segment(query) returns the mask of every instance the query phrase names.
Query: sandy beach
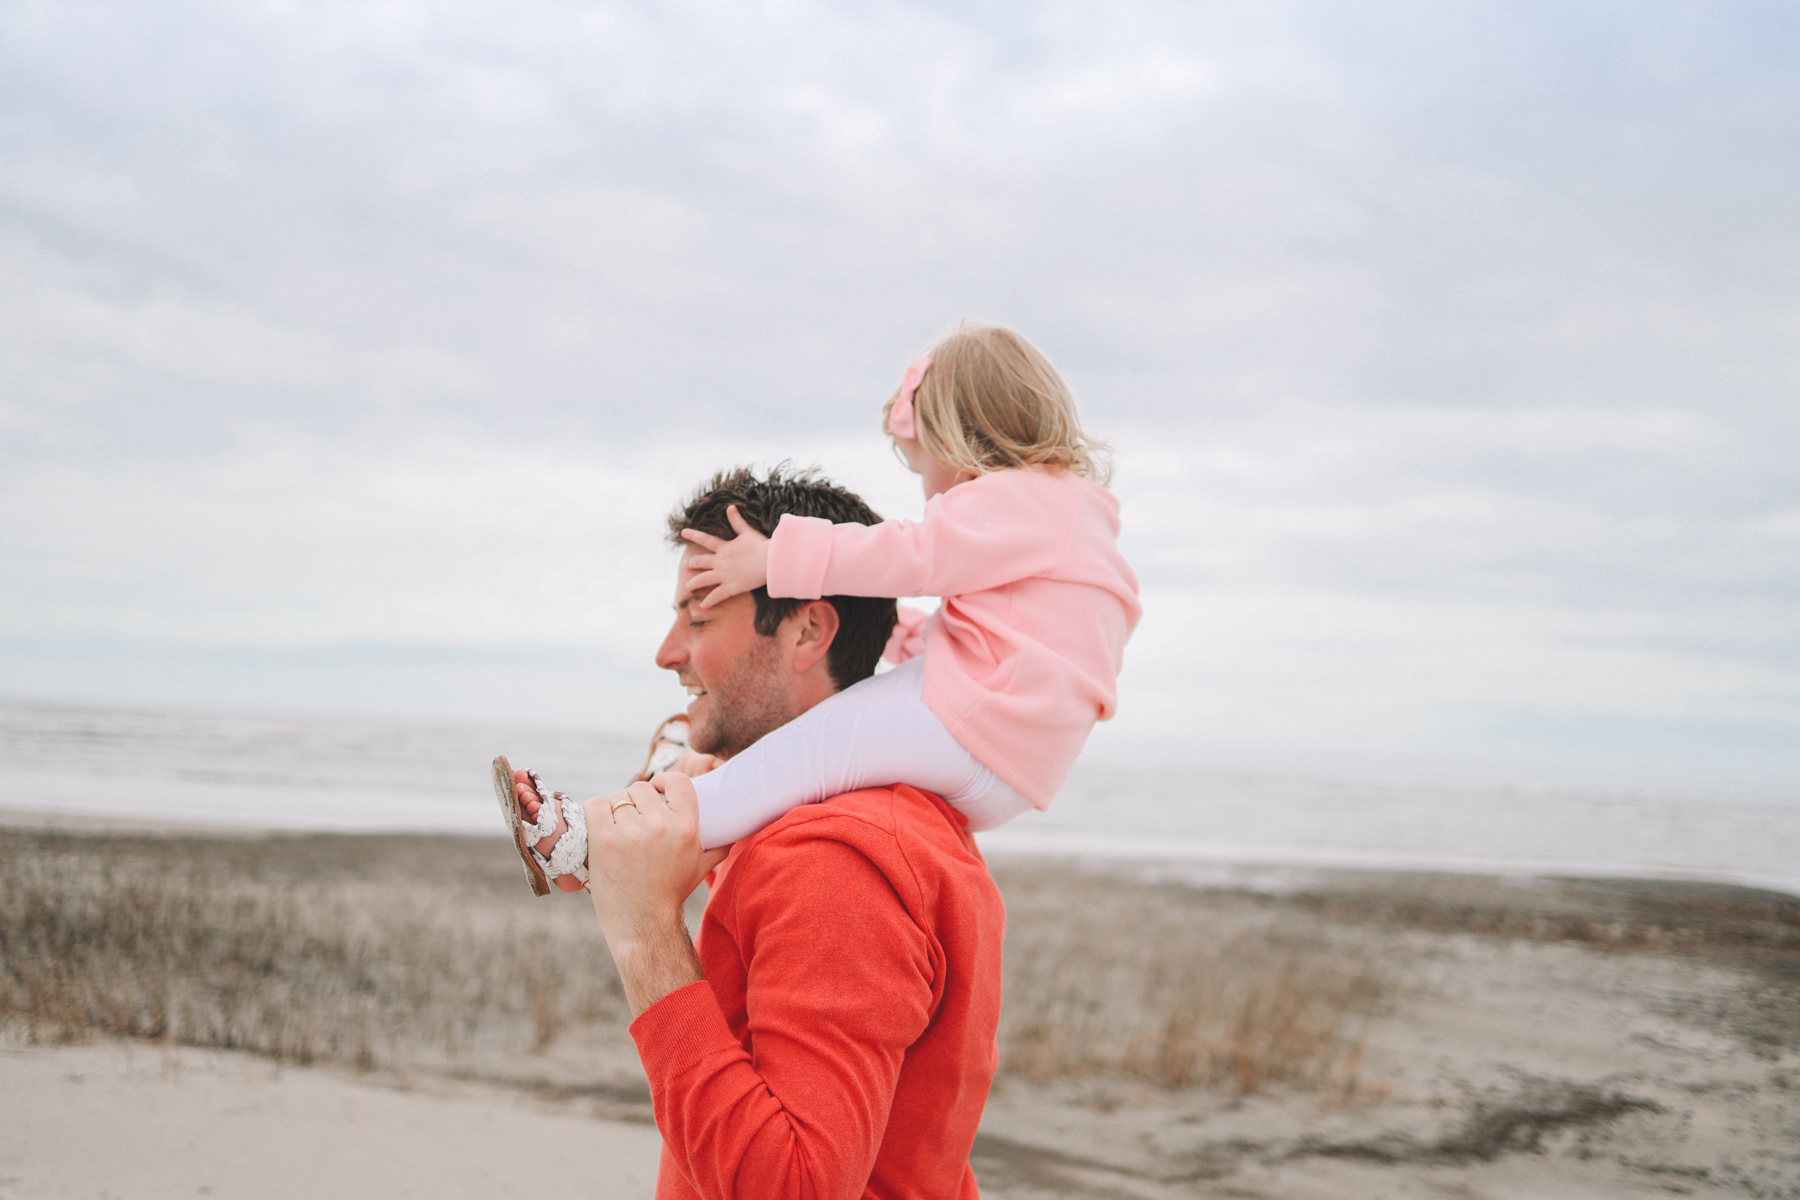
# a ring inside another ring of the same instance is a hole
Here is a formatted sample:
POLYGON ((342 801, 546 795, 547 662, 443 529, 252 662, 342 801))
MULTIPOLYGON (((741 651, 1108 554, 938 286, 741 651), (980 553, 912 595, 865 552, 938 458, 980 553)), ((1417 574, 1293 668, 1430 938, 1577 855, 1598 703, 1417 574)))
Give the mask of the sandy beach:
MULTIPOLYGON (((1009 912, 1003 1066, 972 1157, 985 1194, 996 1197, 1800 1196, 1800 898, 1714 885, 1285 871, 1200 883, 1172 866, 996 861, 1009 912)), ((0 1197, 511 1196, 562 1183, 607 1199, 650 1195, 659 1145, 610 966, 581 903, 527 897, 503 842, 472 838, 126 836, 82 839, 0 831, 0 1197)))
POLYGON ((127 1197, 160 1200, 205 1196, 305 1200, 316 1197, 525 1197, 542 1195, 546 1179, 562 1181, 574 1195, 632 1198, 652 1195, 660 1141, 650 1122, 596 1118, 590 1106, 516 1088, 458 1082, 441 1075, 374 1075, 320 1067, 298 1068, 255 1055, 130 1042, 71 1047, 12 1047, 0 1052, 0 1123, 0 1197, 127 1197))

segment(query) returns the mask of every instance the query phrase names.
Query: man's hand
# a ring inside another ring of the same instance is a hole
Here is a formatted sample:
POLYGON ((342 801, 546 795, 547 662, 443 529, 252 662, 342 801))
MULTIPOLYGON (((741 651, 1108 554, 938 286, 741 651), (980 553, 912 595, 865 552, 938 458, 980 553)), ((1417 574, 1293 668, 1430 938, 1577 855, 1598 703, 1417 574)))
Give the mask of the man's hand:
POLYGON ((672 991, 704 978, 682 918, 682 904, 709 872, 726 856, 727 848, 702 853, 697 832, 697 798, 691 782, 683 773, 667 772, 611 796, 591 798, 585 805, 589 834, 589 889, 601 929, 614 958, 633 1019, 672 991))
POLYGON ((688 565, 701 570, 686 584, 691 595, 711 589, 698 606, 707 609, 733 596, 766 586, 769 538, 750 526, 741 516, 736 505, 727 506, 726 514, 737 536, 728 540, 690 528, 682 531, 683 537, 707 553, 689 555, 688 565))

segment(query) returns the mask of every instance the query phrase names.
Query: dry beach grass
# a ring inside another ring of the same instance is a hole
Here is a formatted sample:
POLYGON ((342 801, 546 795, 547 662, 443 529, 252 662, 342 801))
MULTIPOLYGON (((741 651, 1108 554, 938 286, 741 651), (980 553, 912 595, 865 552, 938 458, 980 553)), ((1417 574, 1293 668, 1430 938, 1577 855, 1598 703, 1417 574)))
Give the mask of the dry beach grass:
MULTIPOLYGON (((296 1063, 337 1062, 361 1067, 527 1064, 560 1042, 621 1046, 628 1016, 612 964, 582 902, 526 898, 507 856, 479 840, 318 837, 269 839, 79 838, 5 832, 0 849, 0 1020, 28 1041, 69 1042, 100 1035, 169 1040, 174 1044, 249 1051, 296 1063)), ((1253 1092, 1277 1083, 1353 1090, 1358 1028, 1381 994, 1371 972, 1313 936, 1268 920, 1198 916, 1169 889, 1151 906, 1099 880, 1071 876, 1047 891, 1019 872, 1010 889, 1003 1069, 1037 1082, 1116 1073, 1175 1088, 1216 1082, 1253 1092)))
POLYGON ((249 1051, 286 1062, 460 1070, 524 1078, 546 1050, 566 1039, 579 1043, 585 1075, 630 1076, 618 1063, 627 1014, 611 960, 584 904, 536 902, 523 890, 516 867, 482 839, 323 837, 209 840, 174 837, 68 838, 0 832, 0 1020, 25 1041, 73 1042, 103 1035, 157 1039, 180 1045, 249 1051))
POLYGON ((1384 986, 1377 972, 1305 926, 1269 909, 1196 908, 1186 888, 1121 888, 1115 878, 1001 866, 998 874, 1008 901, 1005 1006, 1001 1039, 1003 1069, 1038 1084, 1095 1076, 1131 1077, 1172 1089, 1211 1084, 1249 1093, 1282 1085, 1348 1096, 1357 1088, 1363 1029, 1382 999, 1384 986))
MULTIPOLYGON (((994 866, 1009 912, 1001 1074, 974 1157, 985 1195, 1011 1200, 1042 1196, 1708 1195, 1800 1196, 1800 900, 1745 889, 1368 875, 1290 876, 1280 888, 1194 886, 1168 874, 1005 861, 994 866)), ((369 1076, 485 1080, 547 1098, 578 1097, 586 1114, 644 1122, 649 1111, 615 974, 582 901, 528 896, 505 841, 492 838, 64 836, 0 829, 0 1035, 14 1044, 52 1045, 115 1038, 250 1052, 283 1063, 334 1063, 369 1076)))

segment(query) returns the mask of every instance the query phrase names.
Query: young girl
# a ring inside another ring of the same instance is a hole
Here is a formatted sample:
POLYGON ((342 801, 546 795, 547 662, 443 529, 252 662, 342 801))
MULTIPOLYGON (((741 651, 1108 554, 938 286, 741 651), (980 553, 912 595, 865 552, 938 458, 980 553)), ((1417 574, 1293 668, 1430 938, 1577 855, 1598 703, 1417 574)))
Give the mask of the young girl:
MULTIPOLYGON (((1048 361, 1021 336, 1002 327, 965 325, 910 366, 884 410, 886 429, 909 468, 921 476, 928 503, 923 520, 843 525, 788 514, 767 538, 730 509, 733 540, 687 529, 695 594, 711 586, 702 608, 765 585, 771 597, 940 595, 943 603, 933 615, 905 607, 884 655, 897 668, 857 683, 769 734, 717 768, 695 778, 703 848, 720 847, 755 832, 793 808, 866 787, 904 783, 938 794, 965 816, 972 831, 996 828, 1029 807, 1048 808, 1096 722, 1113 716, 1123 648, 1141 613, 1136 577, 1117 549, 1118 509, 1096 446, 1082 431, 1070 391, 1048 361)), ((539 852, 557 831, 556 806, 520 792, 527 818, 515 837, 546 875, 571 874, 585 881, 586 835, 577 814, 546 860, 539 852)), ((512 799, 509 773, 501 804, 512 799)))

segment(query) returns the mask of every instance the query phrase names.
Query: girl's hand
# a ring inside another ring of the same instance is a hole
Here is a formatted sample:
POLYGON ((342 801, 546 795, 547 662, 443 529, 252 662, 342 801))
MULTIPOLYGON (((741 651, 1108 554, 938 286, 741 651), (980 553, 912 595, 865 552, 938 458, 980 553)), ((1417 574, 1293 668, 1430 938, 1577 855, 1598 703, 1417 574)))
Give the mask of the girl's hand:
POLYGON ((708 609, 729 598, 766 585, 769 538, 748 525, 733 504, 726 509, 727 517, 738 536, 728 540, 693 529, 684 529, 681 536, 707 553, 689 555, 689 564, 700 571, 687 582, 690 593, 712 588, 699 604, 702 609, 708 609))
POLYGON ((693 751, 689 751, 667 769, 693 777, 710 772, 723 764, 723 760, 713 755, 693 751))

